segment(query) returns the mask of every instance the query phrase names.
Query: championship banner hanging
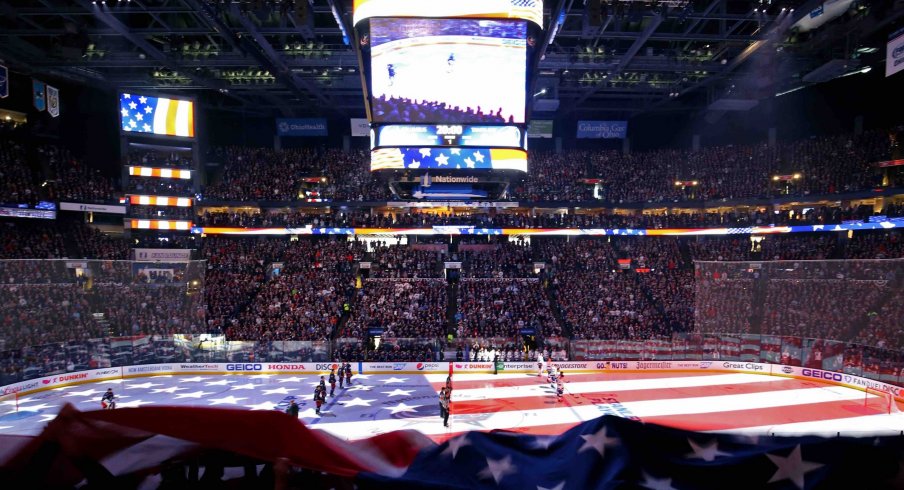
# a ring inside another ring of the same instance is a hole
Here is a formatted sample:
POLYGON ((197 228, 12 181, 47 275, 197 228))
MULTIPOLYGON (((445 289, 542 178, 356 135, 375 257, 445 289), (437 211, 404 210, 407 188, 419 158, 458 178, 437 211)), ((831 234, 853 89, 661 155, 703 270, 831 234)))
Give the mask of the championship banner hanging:
POLYGON ((45 86, 44 82, 38 81, 33 79, 33 104, 35 108, 39 111, 43 111, 46 109, 45 90, 45 86))
POLYGON ((0 65, 0 98, 4 98, 8 97, 9 93, 8 70, 6 66, 0 65))
POLYGON ((49 114, 53 117, 58 117, 60 113, 59 98, 59 91, 57 88, 47 85, 46 88, 46 94, 47 110, 49 114))

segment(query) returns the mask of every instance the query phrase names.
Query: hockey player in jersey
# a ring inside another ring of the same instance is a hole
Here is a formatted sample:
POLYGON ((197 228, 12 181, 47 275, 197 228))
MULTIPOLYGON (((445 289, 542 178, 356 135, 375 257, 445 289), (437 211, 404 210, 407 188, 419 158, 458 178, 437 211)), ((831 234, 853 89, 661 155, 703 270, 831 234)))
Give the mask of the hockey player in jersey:
POLYGON ((538 377, 541 377, 543 372, 545 369, 545 361, 542 352, 539 352, 537 358, 538 368, 539 372, 538 373, 538 377))
POLYGON ((448 419, 450 415, 451 393, 448 393, 445 387, 440 391, 439 400, 441 411, 441 416, 443 419, 444 427, 449 427, 448 423, 448 419))
POLYGON ((564 390, 564 384, 561 378, 557 382, 556 389, 557 401, 560 402, 563 400, 564 390))
POLYGON ((346 384, 347 386, 351 386, 352 370, 350 362, 345 364, 346 384))
POLYGON ((322 385, 318 385, 315 389, 314 395, 314 399, 316 406, 315 413, 320 416, 320 411, 323 403, 325 399, 325 388, 322 387, 322 385))
POLYGON ((340 389, 343 389, 344 377, 345 367, 344 369, 344 364, 340 363, 339 362, 338 369, 338 373, 337 373, 340 389))
POLYGON ((330 397, 334 397, 334 393, 336 385, 336 376, 335 371, 331 371, 329 376, 330 390, 330 397))
POLYGON ((112 389, 109 387, 102 397, 101 402, 102 409, 115 409, 115 396, 112 389))
POLYGON ((297 419, 299 414, 299 407, 294 399, 292 399, 289 406, 286 410, 286 413, 293 417, 297 419))
POLYGON ((554 367, 551 372, 549 378, 551 388, 555 388, 558 381, 558 371, 554 367))

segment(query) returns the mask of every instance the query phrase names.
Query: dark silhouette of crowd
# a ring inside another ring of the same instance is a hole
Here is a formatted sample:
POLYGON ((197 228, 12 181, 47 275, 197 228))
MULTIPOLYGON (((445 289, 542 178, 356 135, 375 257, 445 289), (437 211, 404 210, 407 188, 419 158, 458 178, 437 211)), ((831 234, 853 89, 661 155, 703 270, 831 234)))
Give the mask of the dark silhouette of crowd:
POLYGON ((502 108, 485 110, 479 106, 475 108, 469 107, 450 106, 446 103, 437 101, 418 100, 406 98, 379 96, 372 99, 372 110, 375 121, 384 122, 427 123, 434 123, 438 121, 451 121, 465 123, 514 123, 514 117, 502 115, 502 108))
POLYGON ((34 204, 40 201, 99 202, 113 200, 117 188, 113 179, 102 174, 68 149, 57 144, 34 142, 27 142, 23 139, 0 138, 0 202, 34 204))
POLYGON ((345 151, 329 148, 309 148, 277 150, 266 148, 227 147, 218 149, 212 158, 225 166, 222 175, 203 191, 204 199, 230 201, 301 201, 322 199, 355 201, 384 199, 389 197, 388 189, 376 183, 369 170, 369 156, 367 152, 357 151, 345 151))

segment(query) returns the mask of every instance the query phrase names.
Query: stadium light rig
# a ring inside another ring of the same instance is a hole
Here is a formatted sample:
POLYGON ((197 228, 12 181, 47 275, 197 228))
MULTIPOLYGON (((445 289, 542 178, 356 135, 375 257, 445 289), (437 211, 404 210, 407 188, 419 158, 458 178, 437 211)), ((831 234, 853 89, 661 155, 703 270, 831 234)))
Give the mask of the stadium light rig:
POLYGON ((331 12, 342 34, 343 41, 346 46, 350 45, 350 39, 348 34, 342 21, 334 2, 329 1, 331 12))

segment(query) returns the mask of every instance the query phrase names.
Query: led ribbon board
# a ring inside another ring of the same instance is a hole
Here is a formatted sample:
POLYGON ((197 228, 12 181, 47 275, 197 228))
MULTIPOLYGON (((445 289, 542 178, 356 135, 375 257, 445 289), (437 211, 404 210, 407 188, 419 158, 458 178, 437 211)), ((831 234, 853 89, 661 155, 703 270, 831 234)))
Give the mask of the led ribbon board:
POLYGON ((441 1, 407 0, 354 0, 353 6, 354 10, 353 22, 356 27, 362 21, 375 17, 463 17, 509 19, 520 19, 532 22, 543 28, 543 0, 463 0, 441 1))
POLYGON ((375 147, 446 146, 514 148, 523 148, 522 130, 514 126, 480 126, 458 125, 388 125, 377 128, 375 147))
POLYGON ((848 223, 824 225, 766 226, 730 228, 703 228, 645 229, 563 228, 559 229, 541 228, 484 228, 453 225, 421 228, 314 228, 309 226, 302 228, 245 228, 223 227, 192 227, 192 233, 199 234, 273 235, 536 235, 559 236, 678 236, 701 235, 746 235, 854 231, 900 229, 904 227, 904 218, 893 218, 884 221, 848 223))

